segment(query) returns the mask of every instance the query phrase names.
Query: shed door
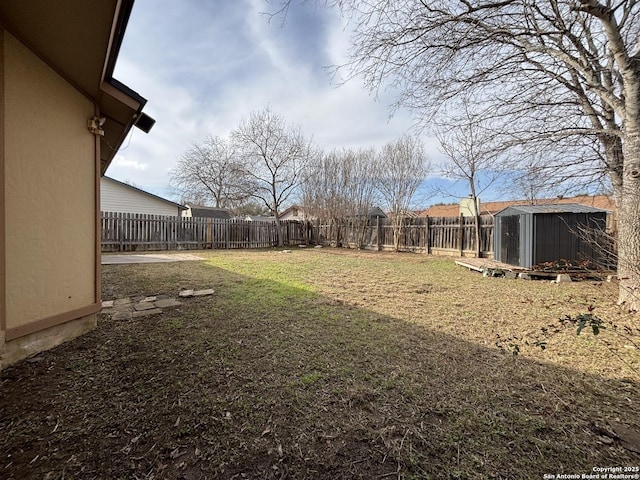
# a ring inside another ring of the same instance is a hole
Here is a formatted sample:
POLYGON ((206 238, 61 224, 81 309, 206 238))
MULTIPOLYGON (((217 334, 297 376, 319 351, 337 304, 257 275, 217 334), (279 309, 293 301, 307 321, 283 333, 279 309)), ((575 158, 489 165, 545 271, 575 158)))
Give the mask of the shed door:
POLYGON ((520 265, 520 244, 519 240, 520 234, 520 218, 517 214, 513 216, 506 216, 501 218, 501 261, 502 261, 511 265, 520 265))

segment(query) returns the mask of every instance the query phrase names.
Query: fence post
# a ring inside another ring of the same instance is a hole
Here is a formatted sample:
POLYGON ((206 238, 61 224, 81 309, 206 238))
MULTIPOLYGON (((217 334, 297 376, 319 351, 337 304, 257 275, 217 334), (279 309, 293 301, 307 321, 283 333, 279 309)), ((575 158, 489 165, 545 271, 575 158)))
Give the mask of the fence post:
POLYGON ((460 257, 463 257, 464 244, 464 218, 462 214, 460 214, 459 219, 459 237, 458 235, 460 253, 460 257))
POLYGON ((429 226, 430 219, 428 215, 425 218, 425 250, 426 254, 430 254, 430 224, 429 226))
POLYGON ((380 251, 381 249, 381 244, 380 239, 381 233, 380 218, 378 215, 376 218, 376 227, 377 247, 377 251, 380 251))

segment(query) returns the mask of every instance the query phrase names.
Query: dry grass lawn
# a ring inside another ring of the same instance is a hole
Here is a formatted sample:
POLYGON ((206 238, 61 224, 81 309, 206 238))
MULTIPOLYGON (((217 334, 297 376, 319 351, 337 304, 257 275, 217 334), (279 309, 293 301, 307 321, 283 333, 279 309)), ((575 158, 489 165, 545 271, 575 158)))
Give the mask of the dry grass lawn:
POLYGON ((616 308, 614 285, 592 281, 553 285, 548 282, 486 278, 455 265, 453 260, 414 254, 370 253, 325 249, 295 249, 290 255, 272 251, 202 251, 203 262, 103 266, 103 299, 177 293, 182 288, 215 288, 215 296, 189 299, 159 315, 118 322, 103 314, 95 331, 0 373, 0 478, 291 479, 543 478, 544 474, 589 474, 596 467, 640 465, 640 457, 629 438, 617 438, 614 429, 640 432, 640 321, 616 308), (585 313, 591 304, 608 327, 597 336, 560 323, 559 318, 585 313), (546 350, 534 344, 545 340, 546 350))

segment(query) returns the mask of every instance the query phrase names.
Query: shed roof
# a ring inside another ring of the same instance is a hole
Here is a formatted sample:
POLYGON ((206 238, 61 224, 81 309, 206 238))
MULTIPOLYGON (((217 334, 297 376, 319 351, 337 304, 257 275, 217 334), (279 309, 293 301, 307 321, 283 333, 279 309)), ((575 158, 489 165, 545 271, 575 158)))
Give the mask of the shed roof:
POLYGON ((534 214, 557 213, 606 213, 606 210, 576 203, 571 203, 567 204, 555 204, 533 205, 520 205, 510 206, 496 213, 496 216, 503 216, 517 214, 534 214))
POLYGON ((191 209, 191 213, 192 217, 204 218, 223 219, 231 219, 230 211, 224 208, 201 206, 191 206, 187 206, 191 209))

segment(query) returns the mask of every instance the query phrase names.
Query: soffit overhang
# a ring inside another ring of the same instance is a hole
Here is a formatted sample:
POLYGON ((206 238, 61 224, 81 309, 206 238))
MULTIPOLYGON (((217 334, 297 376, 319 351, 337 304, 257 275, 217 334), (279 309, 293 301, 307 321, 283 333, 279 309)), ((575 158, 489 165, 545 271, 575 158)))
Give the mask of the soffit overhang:
POLYGON ((133 0, 101 0, 97 1, 77 0, 1 0, 0 5, 0 20, 2 27, 18 39, 79 91, 93 101, 99 110, 99 115, 106 118, 103 128, 105 134, 101 141, 101 169, 103 174, 132 127, 141 116, 146 100, 137 93, 113 78, 113 72, 126 27, 133 5, 133 0))

